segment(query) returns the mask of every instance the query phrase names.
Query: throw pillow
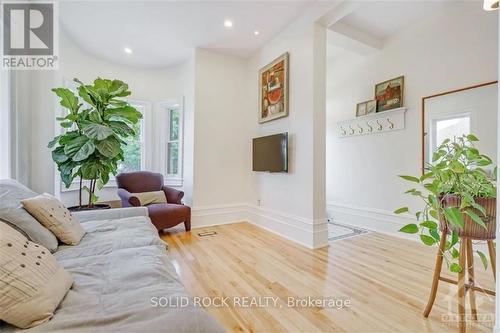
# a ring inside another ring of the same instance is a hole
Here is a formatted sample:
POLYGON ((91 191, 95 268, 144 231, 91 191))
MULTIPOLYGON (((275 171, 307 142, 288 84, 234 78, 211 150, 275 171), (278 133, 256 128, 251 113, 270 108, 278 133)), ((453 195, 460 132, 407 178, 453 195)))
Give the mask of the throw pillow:
POLYGON ((35 197, 27 199, 21 201, 25 209, 39 221, 43 225, 48 229, 60 240, 65 244, 76 245, 79 243, 85 232, 80 224, 72 215, 62 202, 48 193, 44 193, 35 197))
POLYGON ((30 328, 46 322, 53 316, 54 312, 72 285, 73 279, 70 274, 61 267, 50 252, 43 246, 29 241, 19 233, 4 223, 0 223, 0 265, 2 273, 0 279, 0 319, 6 322, 21 328, 30 328))
POLYGON ((160 191, 142 192, 136 193, 132 193, 132 195, 138 198, 142 207, 150 204, 163 203, 167 203, 167 200, 165 194, 161 189, 160 191))

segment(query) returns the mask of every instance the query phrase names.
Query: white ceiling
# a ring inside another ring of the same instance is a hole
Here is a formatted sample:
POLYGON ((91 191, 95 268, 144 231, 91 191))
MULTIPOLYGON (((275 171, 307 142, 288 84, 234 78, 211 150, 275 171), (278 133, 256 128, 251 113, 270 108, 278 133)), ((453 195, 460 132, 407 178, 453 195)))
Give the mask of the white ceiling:
POLYGON ((60 15, 61 27, 78 46, 96 56, 113 62, 137 67, 152 68, 165 67, 182 61, 187 58, 195 47, 209 48, 221 52, 247 57, 257 50, 303 12, 314 0, 302 1, 207 1, 200 2, 174 1, 167 2, 153 1, 109 1, 105 2, 85 1, 60 2, 60 15), (234 24, 230 30, 224 27, 224 19, 230 19, 234 24), (129 55, 122 50, 126 47, 133 49, 133 54, 129 55), (257 30, 261 33, 256 37, 253 30, 257 30))
POLYGON ((361 2, 359 8, 339 21, 350 26, 369 34, 379 40, 383 40, 399 32, 406 27, 448 6, 454 6, 450 1, 374 1, 368 2, 361 2))

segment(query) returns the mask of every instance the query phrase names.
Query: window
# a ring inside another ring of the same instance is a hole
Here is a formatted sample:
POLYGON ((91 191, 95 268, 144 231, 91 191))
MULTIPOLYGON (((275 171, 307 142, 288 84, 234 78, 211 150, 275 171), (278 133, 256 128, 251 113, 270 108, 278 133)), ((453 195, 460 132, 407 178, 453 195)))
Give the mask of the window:
POLYGON ((162 147, 161 158, 165 176, 165 182, 171 186, 182 186, 183 132, 183 110, 180 102, 176 101, 166 101, 160 103, 160 120, 161 124, 160 133, 164 139, 162 147))
POLYGON ((133 127, 135 134, 133 137, 129 137, 125 140, 127 144, 122 147, 124 154, 124 160, 118 163, 118 173, 123 172, 131 172, 143 170, 145 165, 144 150, 145 152, 144 137, 144 128, 146 112, 148 103, 136 101, 129 101, 130 105, 143 114, 143 118, 137 123, 133 127))
MULTIPOLYGON (((462 114, 460 115, 454 115, 450 117, 440 118, 436 118, 432 120, 432 124, 431 141, 430 140, 431 148, 429 151, 432 155, 443 141, 448 138, 451 139, 464 135, 470 134, 471 120, 470 114, 462 114)), ((432 160, 432 156, 429 160, 432 160)))

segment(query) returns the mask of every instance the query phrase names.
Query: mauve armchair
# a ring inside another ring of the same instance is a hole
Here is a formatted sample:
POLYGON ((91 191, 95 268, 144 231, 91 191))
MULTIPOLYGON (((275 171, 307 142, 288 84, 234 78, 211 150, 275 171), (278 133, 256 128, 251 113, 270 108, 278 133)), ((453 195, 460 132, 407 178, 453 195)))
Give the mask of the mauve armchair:
POLYGON ((172 227, 184 222, 186 232, 191 230, 191 211, 190 207, 182 204, 183 192, 170 187, 164 186, 163 178, 162 174, 145 171, 129 173, 121 173, 116 176, 116 180, 118 188, 118 194, 121 199, 122 207, 141 206, 139 199, 134 197, 132 193, 146 192, 163 190, 167 199, 167 203, 150 204, 146 206, 148 210, 151 220, 158 230, 172 227))

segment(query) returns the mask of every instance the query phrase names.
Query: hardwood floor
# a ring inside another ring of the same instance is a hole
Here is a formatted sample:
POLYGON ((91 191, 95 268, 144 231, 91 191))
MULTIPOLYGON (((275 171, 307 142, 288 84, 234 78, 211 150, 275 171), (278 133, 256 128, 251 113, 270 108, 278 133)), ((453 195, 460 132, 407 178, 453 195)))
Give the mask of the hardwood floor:
MULTIPOLYGON (((436 248, 429 248, 418 243, 375 233, 371 233, 338 241, 329 247, 317 250, 310 250, 248 223, 236 223, 227 225, 196 229, 187 234, 179 227, 162 234, 162 238, 169 243, 170 256, 185 286, 192 296, 266 296, 279 298, 277 306, 245 308, 237 306, 207 308, 229 331, 246 332, 458 332, 455 323, 447 324, 446 315, 456 314, 456 286, 445 283, 440 284, 437 298, 429 318, 422 316, 430 289, 436 248), (321 306, 303 307, 287 307, 288 297, 312 297, 317 299, 334 298, 349 299, 352 305, 343 309, 338 309, 321 306), (218 234, 213 236, 200 237, 197 233, 214 230, 218 234)), ((494 324, 490 320, 494 313, 494 297, 476 293, 479 316, 488 315, 483 324, 468 322, 467 332, 491 332, 494 324)), ((479 285, 494 291, 494 283, 491 270, 485 272, 476 259, 476 279, 479 285)))

